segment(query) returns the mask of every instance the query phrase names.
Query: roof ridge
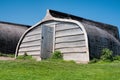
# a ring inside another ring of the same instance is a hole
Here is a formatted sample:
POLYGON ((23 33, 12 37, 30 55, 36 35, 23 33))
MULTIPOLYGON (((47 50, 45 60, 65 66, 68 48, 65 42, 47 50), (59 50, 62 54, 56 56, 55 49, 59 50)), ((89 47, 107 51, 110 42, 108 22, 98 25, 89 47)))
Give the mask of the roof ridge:
POLYGON ((16 23, 3 21, 0 21, 0 23, 4 23, 9 24, 22 26, 31 27, 31 25, 28 25, 16 23))

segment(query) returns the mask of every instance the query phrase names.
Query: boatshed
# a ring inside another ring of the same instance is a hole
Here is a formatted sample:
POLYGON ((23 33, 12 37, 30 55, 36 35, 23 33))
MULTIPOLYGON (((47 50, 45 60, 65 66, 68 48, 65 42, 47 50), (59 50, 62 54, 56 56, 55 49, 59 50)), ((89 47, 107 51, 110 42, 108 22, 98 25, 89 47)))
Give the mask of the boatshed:
POLYGON ((119 33, 117 27, 115 26, 110 25, 94 21, 86 19, 68 14, 52 10, 47 10, 47 13, 44 19, 36 24, 32 27, 30 28, 24 33, 19 41, 19 42, 16 49, 16 56, 21 55, 22 55, 25 53, 29 54, 27 55, 32 55, 33 57, 42 59, 46 59, 50 57, 52 52, 53 52, 56 50, 58 50, 62 52, 64 60, 73 60, 77 62, 84 63, 90 62, 88 61, 91 59, 96 58, 100 58, 101 53, 102 49, 107 48, 108 48, 113 51, 113 52, 115 55, 119 54, 120 50, 119 33))
POLYGON ((0 53, 11 54, 15 54, 16 47, 19 40, 22 35, 30 26, 26 25, 19 24, 8 22, 0 21, 0 53))

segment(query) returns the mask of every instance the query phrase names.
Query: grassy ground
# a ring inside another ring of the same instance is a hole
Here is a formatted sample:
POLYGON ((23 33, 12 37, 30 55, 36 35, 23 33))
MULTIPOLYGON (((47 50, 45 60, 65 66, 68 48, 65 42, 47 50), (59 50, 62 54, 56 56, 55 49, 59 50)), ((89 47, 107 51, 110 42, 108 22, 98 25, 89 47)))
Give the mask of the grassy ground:
POLYGON ((76 64, 72 62, 54 61, 48 61, 36 62, 32 60, 17 60, 13 61, 0 61, 0 80, 120 80, 120 62, 109 63, 105 63, 99 64, 100 63, 92 64, 76 64))

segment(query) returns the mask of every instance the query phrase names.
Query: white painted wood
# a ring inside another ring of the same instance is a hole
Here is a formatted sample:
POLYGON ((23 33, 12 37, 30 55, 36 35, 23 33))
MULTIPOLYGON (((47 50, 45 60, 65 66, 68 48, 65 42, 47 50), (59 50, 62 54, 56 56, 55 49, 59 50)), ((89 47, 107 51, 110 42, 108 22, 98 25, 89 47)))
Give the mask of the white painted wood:
POLYGON ((65 33, 56 33, 56 37, 55 35, 56 38, 61 37, 71 36, 78 35, 83 35, 83 33, 76 32, 70 33, 71 32, 67 32, 65 33))
POLYGON ((40 25, 42 26, 46 25, 44 26, 49 26, 54 27, 52 26, 60 23, 62 22, 54 21, 48 21, 50 22, 45 22, 47 23, 40 25))
MULTIPOLYGON (((25 52, 29 55, 34 55, 32 56, 36 55, 40 55, 40 51, 33 51, 29 52, 31 51, 27 51, 25 52)), ((26 53, 24 52, 19 52, 19 55, 24 55, 26 53)))
POLYGON ((31 47, 21 48, 20 47, 19 52, 28 51, 36 50, 40 50, 40 46, 33 46, 31 47))
POLYGON ((78 26, 72 23, 63 22, 59 22, 61 23, 56 24, 56 30, 55 28, 56 31, 69 29, 80 28, 78 26), (66 26, 66 24, 67 24, 67 25, 66 26))
POLYGON ((42 33, 40 32, 34 32, 36 33, 32 33, 28 35, 25 36, 27 37, 37 35, 42 33))
POLYGON ((67 30, 56 32, 56 37, 61 36, 68 35, 72 35, 81 34, 83 32, 78 29, 69 29, 71 30, 67 30))
POLYGON ((55 50, 59 49, 70 48, 75 48, 79 47, 77 48, 84 47, 85 47, 84 43, 83 45, 79 45, 71 46, 64 46, 60 47, 62 46, 58 47, 58 45, 55 49, 55 50))
POLYGON ((74 36, 69 36, 56 38, 56 43, 62 42, 66 42, 75 41, 85 40, 84 35, 76 35, 74 36))
POLYGON ((79 47, 81 48, 77 47, 75 48, 70 48, 58 49, 63 53, 71 53, 71 52, 73 53, 76 52, 74 53, 79 52, 85 52, 87 50, 86 47, 79 47))
POLYGON ((28 37, 25 37, 22 42, 26 42, 30 41, 37 40, 41 38, 41 34, 37 35, 31 36, 28 37))
POLYGON ((40 40, 36 40, 38 41, 34 41, 23 43, 21 43, 20 47, 26 47, 38 45, 42 45, 41 44, 40 40))
POLYGON ((30 31, 26 36, 30 36, 36 34, 40 34, 41 32, 41 27, 40 26, 36 28, 35 29, 30 31))
POLYGON ((54 46, 57 48, 63 47, 74 46, 81 46, 85 45, 85 41, 80 41, 78 42, 74 42, 70 43, 72 42, 68 43, 59 43, 54 46))
POLYGON ((84 40, 75 40, 77 41, 73 40, 75 41, 68 41, 58 42, 55 44, 65 43, 69 43, 67 44, 71 43, 78 42, 86 41, 84 40))
POLYGON ((36 44, 34 44, 32 45, 20 46, 20 48, 32 47, 37 46, 42 46, 39 44, 34 45, 36 44))
POLYGON ((84 35, 84 33, 75 33, 77 34, 72 33, 70 34, 65 34, 67 35, 62 34, 60 35, 56 35, 55 38, 58 38, 70 36, 80 35, 84 35))

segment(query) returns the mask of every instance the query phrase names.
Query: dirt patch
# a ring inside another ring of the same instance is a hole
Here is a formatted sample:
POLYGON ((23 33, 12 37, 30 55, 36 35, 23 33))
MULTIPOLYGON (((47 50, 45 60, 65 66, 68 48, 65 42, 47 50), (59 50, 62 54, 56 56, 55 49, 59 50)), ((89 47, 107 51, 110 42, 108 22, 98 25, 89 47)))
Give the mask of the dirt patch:
POLYGON ((15 58, 7 57, 0 57, 0 60, 15 60, 15 58))

